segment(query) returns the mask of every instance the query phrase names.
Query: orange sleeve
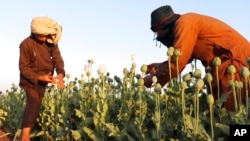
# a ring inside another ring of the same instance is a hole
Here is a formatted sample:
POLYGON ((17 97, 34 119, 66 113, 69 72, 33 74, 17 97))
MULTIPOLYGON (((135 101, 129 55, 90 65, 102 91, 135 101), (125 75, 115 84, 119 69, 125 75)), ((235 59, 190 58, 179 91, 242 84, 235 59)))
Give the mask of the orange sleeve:
MULTIPOLYGON (((186 65, 192 58, 191 58, 193 50, 195 46, 198 34, 197 26, 195 26, 193 22, 189 21, 177 21, 174 32, 174 46, 172 46, 176 49, 178 49, 181 51, 181 55, 178 60, 179 73, 184 69, 186 65)), ((162 86, 166 84, 166 83, 170 81, 169 69, 168 65, 168 61, 163 61, 165 62, 160 63, 158 67, 158 70, 156 74, 158 81, 162 86)), ((172 56, 171 59, 171 78, 173 78, 177 77, 177 68, 176 66, 177 60, 175 56, 172 56)))

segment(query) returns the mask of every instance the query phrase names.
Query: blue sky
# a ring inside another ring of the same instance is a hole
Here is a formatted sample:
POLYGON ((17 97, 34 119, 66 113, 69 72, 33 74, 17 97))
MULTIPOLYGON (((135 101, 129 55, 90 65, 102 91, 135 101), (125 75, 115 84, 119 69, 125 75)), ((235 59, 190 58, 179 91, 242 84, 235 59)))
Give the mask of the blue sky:
POLYGON ((30 34, 30 23, 32 18, 38 16, 47 16, 52 18, 62 25, 63 29, 63 34, 59 44, 65 63, 66 72, 70 74, 72 81, 75 77, 79 78, 84 71, 84 67, 88 59, 94 59, 93 70, 93 76, 97 75, 97 70, 100 64, 106 66, 108 72, 112 75, 122 76, 122 72, 123 68, 130 68, 131 64, 131 55, 135 55, 135 61, 138 73, 142 64, 147 64, 155 62, 163 62, 166 58, 167 48, 163 47, 159 48, 153 40, 154 35, 150 28, 150 15, 153 10, 159 7, 167 4, 171 5, 175 12, 181 14, 189 12, 195 12, 215 17, 220 19, 233 27, 250 41, 250 34, 249 30, 250 20, 250 9, 249 7, 250 3, 246 0, 205 0, 199 1, 191 0, 187 1, 181 0, 106 0, 99 1, 75 0, 45 0, 41 1, 29 0, 9 0, 0 3, 0 47, 0 92, 10 88, 12 83, 18 85, 19 79, 18 59, 19 59, 19 43, 30 34))

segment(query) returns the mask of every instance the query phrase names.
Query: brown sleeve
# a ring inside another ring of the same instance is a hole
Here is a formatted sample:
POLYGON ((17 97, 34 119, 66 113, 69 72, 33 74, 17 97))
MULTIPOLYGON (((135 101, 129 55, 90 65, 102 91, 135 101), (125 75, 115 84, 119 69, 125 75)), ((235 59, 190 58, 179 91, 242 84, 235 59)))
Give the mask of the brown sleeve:
POLYGON ((36 63, 35 58, 36 60, 36 55, 29 44, 24 42, 20 44, 20 50, 19 63, 19 67, 21 78, 21 79, 25 79, 29 81, 29 82, 34 84, 38 82, 38 74, 34 71, 36 67, 36 63))
POLYGON ((61 73, 62 74, 65 76, 64 63, 64 61, 61 55, 58 45, 54 45, 56 46, 53 48, 52 58, 55 70, 57 74, 61 73))

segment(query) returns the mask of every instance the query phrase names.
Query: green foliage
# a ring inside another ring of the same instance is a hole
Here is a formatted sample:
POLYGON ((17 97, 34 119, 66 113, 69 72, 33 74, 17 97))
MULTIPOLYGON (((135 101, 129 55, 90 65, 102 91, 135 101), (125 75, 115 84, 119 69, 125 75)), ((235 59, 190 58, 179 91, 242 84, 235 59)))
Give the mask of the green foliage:
MULTIPOLYGON (((178 80, 174 79, 167 86, 162 88, 158 86, 153 89, 148 89, 138 84, 140 78, 140 74, 135 74, 133 65, 130 71, 126 70, 122 79, 116 76, 112 79, 107 75, 100 75, 100 78, 89 78, 81 77, 80 79, 76 78, 71 82, 67 76, 64 90, 58 90, 55 85, 48 86, 37 120, 38 123, 33 132, 32 137, 34 139, 43 141, 87 141, 91 140, 96 141, 145 141, 149 140, 158 141, 168 140, 172 141, 176 140, 191 141, 204 141, 211 140, 211 123, 209 111, 209 106, 206 101, 206 94, 205 90, 198 91, 199 96, 197 97, 197 92, 195 88, 196 78, 191 79, 185 89, 181 90, 181 86, 178 80), (194 105, 198 97, 199 105, 194 105)), ((0 129, 8 133, 13 137, 18 133, 22 120, 22 116, 25 105, 25 92, 13 85, 11 90, 6 93, 1 95, 0 102, 0 129)), ((229 124, 249 124, 249 120, 245 118, 244 106, 242 106, 238 112, 228 112, 222 107, 222 103, 226 100, 226 96, 222 95, 212 106, 214 119, 212 123, 214 127, 214 137, 215 139, 229 135, 229 124)))
POLYGON ((0 129, 1 129, 8 133, 15 134, 16 131, 19 126, 20 128, 20 126, 22 122, 22 117, 24 109, 25 101, 25 93, 21 90, 19 91, 17 86, 13 85, 8 93, 0 95, 0 129))

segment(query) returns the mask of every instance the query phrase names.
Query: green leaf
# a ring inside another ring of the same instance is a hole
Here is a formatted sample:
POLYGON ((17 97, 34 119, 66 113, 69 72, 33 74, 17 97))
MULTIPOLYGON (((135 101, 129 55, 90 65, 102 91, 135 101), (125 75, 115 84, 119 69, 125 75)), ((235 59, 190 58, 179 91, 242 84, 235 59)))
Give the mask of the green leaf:
POLYGON ((71 132, 73 137, 75 140, 79 140, 81 138, 81 134, 77 131, 76 130, 72 130, 71 132))
POLYGON ((34 135, 36 136, 36 137, 45 135, 45 132, 44 131, 40 131, 34 135))
POLYGON ((228 135, 230 134, 230 130, 228 125, 226 125, 219 123, 215 123, 215 126, 218 128, 224 133, 228 135))
POLYGON ((87 134, 92 140, 97 141, 99 140, 97 136, 93 130, 87 127, 83 127, 84 132, 88 133, 87 134))
POLYGON ((75 115, 79 118, 80 118, 84 117, 82 112, 80 110, 76 109, 74 109, 75 111, 75 115))
POLYGON ((185 118, 187 126, 189 129, 194 129, 194 124, 193 120, 194 120, 190 115, 186 114, 185 113, 185 118))
POLYGON ((109 130, 109 136, 112 136, 120 138, 120 130, 116 125, 115 127, 112 123, 108 123, 107 125, 106 123, 106 126, 109 130))

